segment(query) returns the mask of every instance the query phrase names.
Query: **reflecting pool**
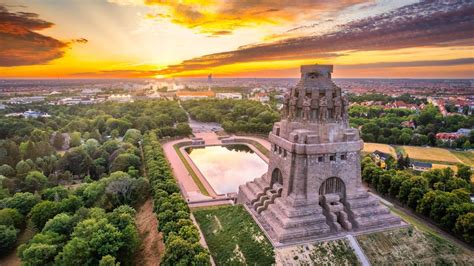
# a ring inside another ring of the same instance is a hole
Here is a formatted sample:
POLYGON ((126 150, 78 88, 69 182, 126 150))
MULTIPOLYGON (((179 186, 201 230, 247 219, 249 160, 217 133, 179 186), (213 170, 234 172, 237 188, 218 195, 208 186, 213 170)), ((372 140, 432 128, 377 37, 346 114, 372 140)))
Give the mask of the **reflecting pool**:
POLYGON ((263 175, 267 170, 267 165, 265 161, 251 149, 247 145, 239 144, 233 145, 217 146, 210 146, 198 148, 188 147, 186 151, 194 163, 204 176, 217 194, 223 194, 231 192, 238 192, 238 186, 263 175))

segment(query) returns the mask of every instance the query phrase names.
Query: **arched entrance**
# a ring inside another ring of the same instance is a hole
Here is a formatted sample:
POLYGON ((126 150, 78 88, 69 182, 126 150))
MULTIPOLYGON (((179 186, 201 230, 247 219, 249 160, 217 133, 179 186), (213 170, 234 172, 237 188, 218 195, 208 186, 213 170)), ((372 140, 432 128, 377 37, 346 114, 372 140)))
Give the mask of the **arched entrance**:
POLYGON ((271 182, 271 186, 272 188, 274 184, 277 183, 281 185, 283 185, 283 176, 281 170, 277 168, 275 168, 272 173, 271 182))
POLYGON ((336 177, 331 177, 327 179, 321 184, 319 191, 319 195, 332 194, 339 194, 339 195, 343 200, 345 197, 345 185, 343 181, 340 178, 336 177))
POLYGON ((352 230, 352 224, 349 220, 348 213, 346 212, 344 204, 345 200, 345 184, 340 178, 336 177, 330 177, 323 182, 320 187, 319 192, 319 196, 320 204, 323 209, 323 214, 326 216, 328 224, 331 228, 333 230, 339 231, 343 229, 348 230, 352 230))

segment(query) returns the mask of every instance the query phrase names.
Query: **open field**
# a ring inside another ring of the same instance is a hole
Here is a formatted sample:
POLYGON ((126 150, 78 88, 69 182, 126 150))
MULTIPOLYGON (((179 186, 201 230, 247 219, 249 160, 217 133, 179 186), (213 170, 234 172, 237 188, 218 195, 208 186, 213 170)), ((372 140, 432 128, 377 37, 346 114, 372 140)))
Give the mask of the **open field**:
POLYGON ((424 161, 439 162, 444 162, 452 164, 461 163, 461 161, 452 153, 449 150, 440 148, 430 147, 406 146, 401 146, 408 156, 412 159, 424 161))
POLYGON ((469 165, 472 167, 474 167, 474 151, 452 151, 453 154, 464 163, 464 164, 469 165))
POLYGON ((432 169, 441 169, 448 168, 448 167, 452 169, 455 172, 457 172, 457 166, 455 165, 442 164, 438 164, 434 163, 433 165, 432 163, 432 169))
POLYGON ((364 152, 371 153, 375 151, 376 150, 378 150, 385 153, 390 154, 395 158, 396 158, 396 154, 395 149, 391 146, 386 144, 372 143, 364 143, 363 153, 364 152))
POLYGON ((258 226, 250 215, 242 205, 228 206, 210 207, 193 209, 192 211, 203 233, 212 256, 217 265, 269 265, 274 264, 274 251, 272 246, 258 226))
POLYGON ((279 265, 360 265, 360 264, 354 252, 346 239, 336 240, 311 244, 281 248, 276 249, 276 264, 279 265))
POLYGON ((437 264, 450 265, 473 265, 474 261, 472 254, 456 246, 444 239, 429 233, 422 232, 412 228, 403 228, 370 234, 357 236, 357 240, 368 258, 373 265, 433 265, 437 264))

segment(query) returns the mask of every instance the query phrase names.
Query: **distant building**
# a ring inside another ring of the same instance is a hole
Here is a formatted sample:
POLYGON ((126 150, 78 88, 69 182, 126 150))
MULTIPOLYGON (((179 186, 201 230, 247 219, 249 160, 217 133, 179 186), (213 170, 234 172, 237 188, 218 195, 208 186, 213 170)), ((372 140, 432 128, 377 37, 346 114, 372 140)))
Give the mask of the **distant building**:
POLYGON ((216 98, 221 99, 240 99, 238 100, 242 99, 242 94, 240 93, 216 93, 216 98))
POLYGON ((4 116, 9 117, 18 117, 31 118, 48 117, 52 117, 48 114, 43 112, 37 111, 36 111, 29 110, 22 113, 13 113, 7 114, 4 116))
POLYGON ((133 99, 131 95, 112 95, 108 97, 108 101, 112 101, 116 102, 123 103, 133 102, 133 99))
POLYGON ((450 133, 440 132, 442 133, 437 133, 435 136, 437 140, 446 141, 452 141, 457 139, 463 136, 463 135, 456 133, 450 133))
POLYGON ((378 150, 374 150, 376 151, 372 152, 371 156, 372 158, 377 160, 384 161, 392 157, 390 154, 382 152, 378 150))
POLYGON ((11 104, 29 104, 34 103, 41 102, 45 101, 45 97, 39 96, 32 96, 30 97, 15 97, 8 100, 8 103, 11 104))
POLYGON ((212 91, 179 91, 175 93, 179 100, 187 101, 185 100, 204 99, 216 96, 214 95, 216 94, 212 91))
POLYGON ((403 121, 401 124, 401 126, 407 128, 411 128, 415 129, 415 125, 414 121, 410 120, 411 121, 403 121))
POLYGON ((456 132, 456 133, 463 136, 468 137, 473 129, 461 128, 456 132))
POLYGON ((85 89, 81 91, 81 95, 95 95, 102 92, 102 90, 100 89, 95 88, 93 89, 85 89))
POLYGON ((411 165, 412 169, 418 171, 427 171, 432 169, 432 163, 425 162, 413 161, 412 160, 411 165))

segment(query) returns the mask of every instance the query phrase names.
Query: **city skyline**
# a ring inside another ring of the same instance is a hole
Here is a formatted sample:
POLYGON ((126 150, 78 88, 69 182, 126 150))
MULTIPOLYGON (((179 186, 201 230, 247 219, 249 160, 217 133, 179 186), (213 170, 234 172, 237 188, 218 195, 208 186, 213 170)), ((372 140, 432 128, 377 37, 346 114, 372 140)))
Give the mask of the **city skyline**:
POLYGON ((0 5, 0 78, 127 78, 204 77, 211 73, 217 77, 299 77, 299 64, 335 64, 334 78, 474 78, 474 15, 474 3, 469 1, 373 1, 355 0, 333 1, 222 1, 88 0, 46 0, 41 2, 28 0, 4 0, 0 5))

